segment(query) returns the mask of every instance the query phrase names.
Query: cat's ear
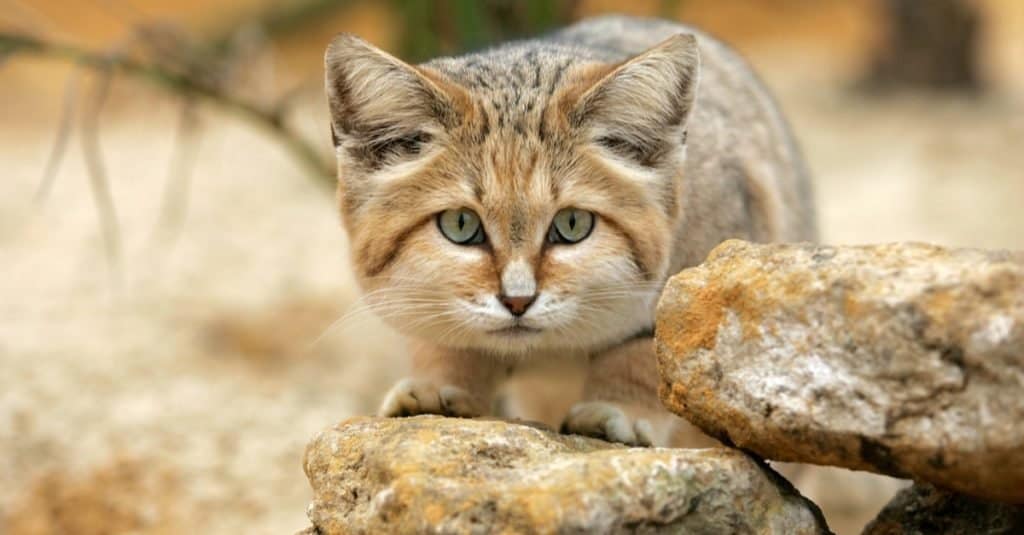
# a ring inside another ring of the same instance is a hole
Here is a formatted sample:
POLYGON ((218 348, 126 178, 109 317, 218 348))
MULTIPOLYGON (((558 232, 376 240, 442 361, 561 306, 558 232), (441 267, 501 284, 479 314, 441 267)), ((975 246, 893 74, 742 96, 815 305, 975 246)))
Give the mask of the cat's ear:
POLYGON ((334 144, 356 157, 373 163, 383 161, 392 156, 419 152, 422 144, 426 143, 442 129, 458 122, 458 104, 465 96, 461 89, 443 79, 439 73, 409 65, 353 35, 341 34, 334 39, 325 53, 325 80, 334 144))
POLYGON ((674 145, 682 145, 685 141, 685 126, 695 103, 700 67, 700 56, 695 36, 689 34, 677 34, 620 65, 601 78, 584 92, 576 103, 570 118, 576 126, 588 129, 593 141, 615 152, 645 164, 651 164, 674 145))

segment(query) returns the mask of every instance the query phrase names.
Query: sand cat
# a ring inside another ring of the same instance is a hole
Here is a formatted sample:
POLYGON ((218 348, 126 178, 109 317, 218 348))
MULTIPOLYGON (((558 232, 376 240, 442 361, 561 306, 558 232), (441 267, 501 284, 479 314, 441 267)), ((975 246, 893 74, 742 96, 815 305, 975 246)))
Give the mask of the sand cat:
POLYGON ((722 44, 692 28, 667 21, 616 17, 588 19, 541 38, 513 42, 475 53, 410 65, 349 34, 337 37, 326 52, 326 87, 338 164, 338 199, 364 301, 381 317, 411 340, 413 375, 395 385, 382 404, 381 415, 396 416, 427 413, 466 417, 490 414, 496 389, 513 371, 560 359, 583 359, 587 366, 583 396, 564 417, 564 430, 634 445, 665 444, 680 421, 662 408, 656 394, 658 380, 652 340, 652 312, 666 277, 699 262, 721 240, 791 241, 816 239, 815 222, 806 168, 773 99, 744 62, 722 44))

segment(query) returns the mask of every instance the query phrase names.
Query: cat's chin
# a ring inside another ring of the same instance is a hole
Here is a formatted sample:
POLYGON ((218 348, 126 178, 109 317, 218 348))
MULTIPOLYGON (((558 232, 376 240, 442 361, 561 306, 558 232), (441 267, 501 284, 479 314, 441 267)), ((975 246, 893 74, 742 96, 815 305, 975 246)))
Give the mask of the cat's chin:
POLYGON ((569 325, 548 319, 546 323, 528 318, 514 319, 470 327, 464 326, 454 335, 450 327, 418 323, 417 328, 409 329, 409 322, 393 322, 392 326, 406 336, 451 349, 474 351, 497 357, 530 358, 536 355, 541 358, 555 354, 571 354, 599 351, 644 330, 651 320, 645 309, 637 310, 619 310, 615 313, 611 312, 604 317, 577 318, 569 325))
POLYGON ((492 354, 506 355, 520 357, 539 350, 549 349, 551 345, 551 334, 542 329, 520 326, 511 326, 505 328, 483 332, 478 336, 471 340, 468 349, 473 349, 492 354))
POLYGON ((487 355, 517 359, 529 359, 535 357, 548 357, 559 354, 576 354, 606 347, 612 342, 601 337, 587 338, 568 336, 562 331, 555 329, 543 329, 521 326, 513 326, 495 330, 481 331, 470 335, 466 335, 457 340, 448 339, 435 341, 440 345, 458 349, 476 351, 487 355))
POLYGON ((547 353, 553 351, 569 349, 564 343, 564 337, 559 336, 551 330, 534 328, 522 326, 512 326, 504 328, 463 334, 457 338, 434 339, 429 336, 421 336, 420 339, 435 343, 440 346, 455 349, 475 351, 485 355, 517 359, 529 357, 533 354, 547 353), (563 343, 558 343, 561 337, 563 343))
POLYGON ((499 329, 488 331, 489 335, 494 336, 516 338, 537 335, 543 332, 542 329, 519 325, 511 326, 499 329))

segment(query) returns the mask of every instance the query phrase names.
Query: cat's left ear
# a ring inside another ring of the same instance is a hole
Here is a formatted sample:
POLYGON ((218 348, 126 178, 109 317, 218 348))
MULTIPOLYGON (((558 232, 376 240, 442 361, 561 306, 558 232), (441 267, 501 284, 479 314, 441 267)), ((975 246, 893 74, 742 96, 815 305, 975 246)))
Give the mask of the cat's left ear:
POLYGON ((593 141, 613 151, 648 165, 673 145, 682 145, 685 141, 685 128, 696 98, 700 67, 700 54, 695 36, 691 34, 677 34, 622 64, 601 78, 584 92, 577 101, 570 117, 575 125, 589 130, 593 141))
POLYGON ((435 71, 410 65, 350 34, 341 34, 334 39, 325 54, 325 82, 335 146, 348 148, 354 157, 377 161, 395 153, 418 151, 418 146, 445 128, 450 128, 459 121, 459 109, 467 98, 464 91, 435 71))

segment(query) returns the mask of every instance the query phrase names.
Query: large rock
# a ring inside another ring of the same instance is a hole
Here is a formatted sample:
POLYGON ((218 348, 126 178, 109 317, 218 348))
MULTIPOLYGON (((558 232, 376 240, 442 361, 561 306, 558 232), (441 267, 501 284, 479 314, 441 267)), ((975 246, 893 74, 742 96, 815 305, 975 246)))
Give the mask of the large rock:
POLYGON ((916 485, 900 492, 863 531, 863 535, 1018 535, 1024 532, 1024 507, 986 501, 954 493, 941 491, 929 485, 916 485))
POLYGON ((972 250, 953 250, 916 243, 843 248, 807 245, 757 245, 729 240, 715 249, 703 265, 682 272, 670 280, 658 306, 657 346, 664 404, 718 439, 772 459, 839 466, 928 481, 975 496, 1024 503, 1024 264, 1020 255, 972 250))
POLYGON ((634 449, 582 437, 561 435, 532 427, 492 420, 472 420, 422 416, 397 419, 355 418, 320 433, 307 447, 304 466, 315 495, 307 514, 320 533, 605 533, 628 532, 757 533, 827 533, 827 528, 816 507, 798 495, 784 479, 741 452, 723 448, 698 450, 634 449))

